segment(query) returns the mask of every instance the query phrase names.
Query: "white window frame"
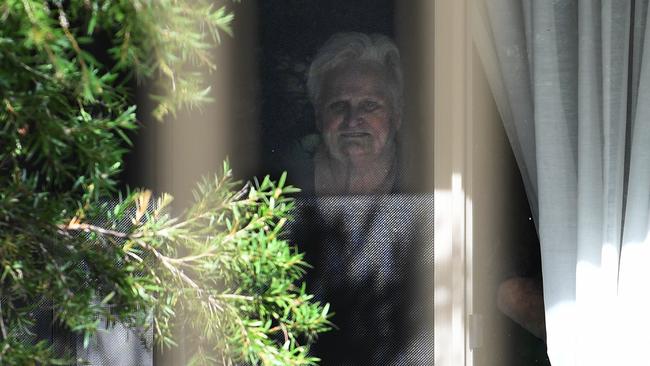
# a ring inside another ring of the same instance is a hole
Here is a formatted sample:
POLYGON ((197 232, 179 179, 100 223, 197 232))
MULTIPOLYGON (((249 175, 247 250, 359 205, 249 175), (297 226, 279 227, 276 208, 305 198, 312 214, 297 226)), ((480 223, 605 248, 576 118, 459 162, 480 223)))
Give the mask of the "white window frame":
POLYGON ((433 52, 424 53, 433 59, 424 64, 433 65, 433 72, 426 77, 431 79, 427 84, 433 86, 433 101, 425 115, 433 116, 434 152, 434 221, 434 311, 435 333, 434 349, 436 366, 474 365, 474 350, 480 337, 473 318, 473 272, 472 201, 472 143, 473 134, 471 100, 473 49, 469 29, 467 0, 437 0, 433 2, 425 1, 431 24, 424 24, 425 33, 433 35, 433 52))

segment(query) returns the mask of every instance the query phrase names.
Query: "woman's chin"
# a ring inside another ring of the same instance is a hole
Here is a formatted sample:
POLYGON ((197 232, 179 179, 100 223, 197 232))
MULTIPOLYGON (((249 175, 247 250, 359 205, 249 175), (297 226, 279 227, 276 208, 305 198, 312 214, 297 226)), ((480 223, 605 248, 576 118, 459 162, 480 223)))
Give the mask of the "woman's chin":
POLYGON ((353 165, 366 164, 371 162, 376 159, 376 154, 371 153, 364 149, 356 149, 348 149, 343 151, 342 155, 346 161, 353 165))

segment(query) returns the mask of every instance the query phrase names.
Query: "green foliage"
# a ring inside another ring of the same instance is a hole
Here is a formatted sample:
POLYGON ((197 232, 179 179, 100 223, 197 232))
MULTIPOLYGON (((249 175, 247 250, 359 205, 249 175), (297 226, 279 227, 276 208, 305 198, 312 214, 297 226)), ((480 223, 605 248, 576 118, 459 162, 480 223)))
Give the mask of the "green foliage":
POLYGON ((8 0, 0 4, 0 244, 0 365, 61 364, 72 360, 53 354, 46 343, 26 343, 23 335, 31 333, 36 309, 53 309, 56 325, 83 335, 86 346, 99 325, 99 318, 145 329, 151 326, 161 347, 173 347, 175 323, 195 350, 191 364, 230 364, 237 362, 272 365, 310 364, 317 361, 307 355, 307 346, 318 333, 328 329, 327 307, 313 302, 299 281, 306 265, 301 256, 282 239, 282 229, 293 203, 286 195, 296 191, 281 180, 276 184, 269 179, 237 191, 226 165, 222 175, 199 185, 195 204, 180 216, 172 217, 166 210, 172 199, 168 194, 155 199, 148 190, 132 192, 113 206, 107 203, 116 195, 116 178, 130 142, 127 133, 137 128, 134 106, 129 104, 126 82, 130 77, 157 79, 155 118, 162 119, 179 108, 193 108, 209 101, 209 89, 197 72, 216 69, 210 56, 222 33, 230 34, 233 15, 225 7, 215 8, 211 1, 149 0, 84 0, 58 1, 8 0), (110 39, 111 68, 100 63, 88 49, 100 33, 110 39))
MULTIPOLYGON (((78 330, 92 332, 96 325, 88 322, 86 312, 102 311, 103 305, 110 305, 115 310, 105 313, 109 320, 126 320, 129 326, 148 327, 150 313, 139 309, 153 309, 153 328, 162 347, 174 345, 171 324, 177 313, 185 314, 182 325, 186 338, 197 350, 191 364, 228 364, 232 361, 248 361, 252 363, 292 365, 312 364, 316 360, 308 356, 302 337, 309 342, 317 333, 328 329, 327 308, 311 302, 304 286, 296 286, 306 266, 301 254, 292 249, 280 236, 293 204, 286 195, 297 190, 283 185, 284 176, 277 185, 267 177, 259 184, 249 184, 237 192, 227 165, 224 175, 202 183, 195 194, 196 202, 182 216, 173 218, 165 211, 172 198, 167 194, 153 201, 150 191, 134 192, 112 209, 104 205, 104 220, 112 225, 95 226, 75 218, 58 228, 64 232, 87 232, 96 238, 92 241, 83 240, 94 253, 100 246, 103 253, 111 253, 103 261, 91 260, 99 273, 112 275, 80 291, 87 294, 84 304, 57 299, 63 305, 56 311, 78 330), (124 265, 120 274, 109 268, 116 260, 124 265), (130 230, 119 230, 126 220, 130 223, 130 230)), ((64 288, 58 288, 51 296, 57 296, 64 288)))

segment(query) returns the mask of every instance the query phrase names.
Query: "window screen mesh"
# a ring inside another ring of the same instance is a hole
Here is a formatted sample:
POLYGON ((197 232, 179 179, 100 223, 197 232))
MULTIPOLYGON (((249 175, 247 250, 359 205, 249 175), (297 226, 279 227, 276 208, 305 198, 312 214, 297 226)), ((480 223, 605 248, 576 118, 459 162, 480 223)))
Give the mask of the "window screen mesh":
MULTIPOLYGON (((410 365, 433 364, 433 194, 422 195, 348 196, 299 199, 286 237, 303 252, 311 266, 305 277, 309 291, 315 295, 315 300, 330 303, 335 329, 320 336, 312 349, 313 354, 321 358, 321 365, 410 365)), ((55 329, 51 326, 52 313, 44 310, 39 313, 36 332, 39 338, 51 340, 58 352, 72 351, 92 365, 153 365, 152 350, 145 344, 151 344, 152 336, 151 330, 144 335, 144 340, 133 330, 119 325, 100 331, 88 349, 84 349, 82 337, 55 329)))
POLYGON ((313 348, 314 354, 322 359, 321 365, 406 365, 433 364, 433 195, 387 195, 383 196, 349 196, 299 199, 290 232, 291 241, 306 253, 306 259, 312 266, 307 275, 308 290, 315 294, 316 300, 330 303, 334 316, 332 320, 337 328, 320 336, 313 348))

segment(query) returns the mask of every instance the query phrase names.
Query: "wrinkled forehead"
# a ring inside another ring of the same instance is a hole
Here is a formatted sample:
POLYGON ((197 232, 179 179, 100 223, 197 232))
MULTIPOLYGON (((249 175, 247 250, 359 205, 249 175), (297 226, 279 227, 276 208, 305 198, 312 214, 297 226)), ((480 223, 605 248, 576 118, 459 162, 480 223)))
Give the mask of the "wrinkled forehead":
POLYGON ((387 98, 391 96, 391 85, 388 79, 388 74, 384 67, 379 63, 367 61, 355 61, 342 64, 326 72, 322 78, 321 93, 319 103, 323 103, 332 98, 341 96, 350 97, 370 95, 387 98))

